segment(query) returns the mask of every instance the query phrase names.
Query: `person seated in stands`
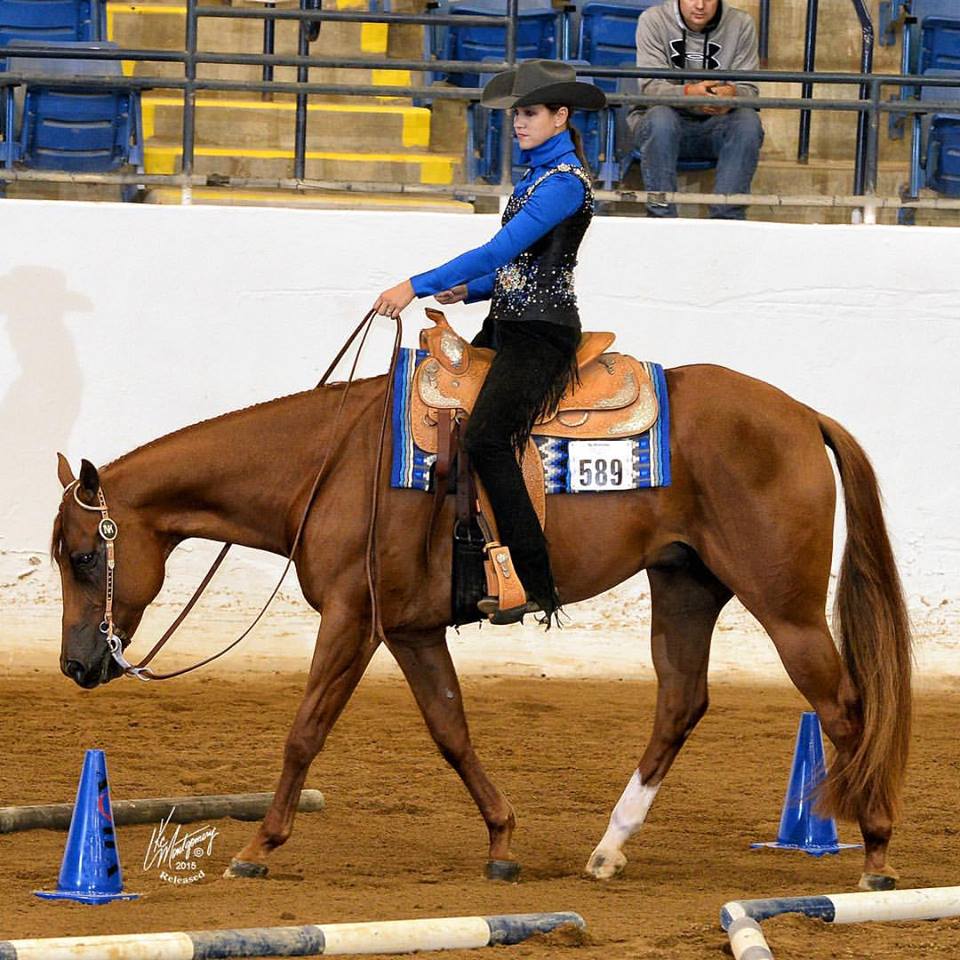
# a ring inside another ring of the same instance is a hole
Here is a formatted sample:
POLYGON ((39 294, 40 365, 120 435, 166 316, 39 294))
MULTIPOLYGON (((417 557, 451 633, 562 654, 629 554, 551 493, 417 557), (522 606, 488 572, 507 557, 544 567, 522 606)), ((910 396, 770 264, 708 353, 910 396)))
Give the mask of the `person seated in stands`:
MULTIPOLYGON (((636 108, 628 114, 627 122, 640 154, 644 186, 647 191, 676 192, 678 159, 716 160, 715 193, 726 194, 749 194, 764 134, 757 109, 724 105, 724 98, 759 95, 755 84, 708 80, 696 83, 666 79, 639 79, 639 94, 676 97, 678 104, 636 108), (685 96, 716 96, 717 106, 686 106, 681 102, 685 96)), ((689 70, 756 70, 760 67, 755 25, 749 13, 731 7, 725 0, 669 0, 640 15, 636 33, 637 67, 689 70)), ((716 205, 710 208, 710 217, 724 219, 746 219, 744 206, 716 205)), ((648 216, 676 217, 676 204, 647 203, 648 216)))

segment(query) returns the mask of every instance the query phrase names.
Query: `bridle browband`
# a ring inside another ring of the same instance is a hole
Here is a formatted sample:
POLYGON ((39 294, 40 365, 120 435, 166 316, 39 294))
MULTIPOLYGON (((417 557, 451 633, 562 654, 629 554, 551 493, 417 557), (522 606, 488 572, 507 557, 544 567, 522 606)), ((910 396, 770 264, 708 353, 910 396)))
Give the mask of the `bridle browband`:
MULTIPOLYGON (((105 545, 106 565, 104 616, 99 628, 104 635, 110 654, 125 675, 145 681, 170 679, 193 671, 223 656, 248 636, 263 616, 277 594, 290 568, 301 541, 308 517, 334 450, 338 447, 337 432, 341 416, 367 336, 377 314, 371 309, 347 339, 317 385, 323 386, 357 336, 363 332, 335 417, 331 433, 332 439, 313 483, 282 572, 276 585, 258 614, 244 631, 223 650, 189 667, 163 674, 156 674, 148 665, 189 614, 222 563, 232 544, 226 542, 191 598, 147 655, 135 666, 123 655, 123 641, 115 634, 113 612, 116 562, 115 544, 120 528, 111 517, 102 486, 98 484, 96 505, 84 503, 79 497, 80 481, 75 479, 64 491, 64 500, 72 490, 73 500, 84 510, 101 513, 97 531, 105 545)), ((370 506, 370 516, 365 557, 365 568, 371 605, 371 641, 384 636, 380 617, 376 578, 375 535, 379 508, 379 494, 386 426, 402 334, 402 321, 397 315, 395 333, 381 419, 370 506)))

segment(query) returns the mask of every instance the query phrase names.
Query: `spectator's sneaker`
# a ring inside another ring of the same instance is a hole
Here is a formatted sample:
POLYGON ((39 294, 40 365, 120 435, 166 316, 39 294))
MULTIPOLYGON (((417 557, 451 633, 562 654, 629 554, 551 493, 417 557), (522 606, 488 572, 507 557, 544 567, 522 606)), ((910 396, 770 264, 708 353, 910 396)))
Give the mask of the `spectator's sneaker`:
POLYGON ((667 218, 671 217, 670 205, 666 203, 647 202, 646 207, 646 216, 649 218, 667 218))

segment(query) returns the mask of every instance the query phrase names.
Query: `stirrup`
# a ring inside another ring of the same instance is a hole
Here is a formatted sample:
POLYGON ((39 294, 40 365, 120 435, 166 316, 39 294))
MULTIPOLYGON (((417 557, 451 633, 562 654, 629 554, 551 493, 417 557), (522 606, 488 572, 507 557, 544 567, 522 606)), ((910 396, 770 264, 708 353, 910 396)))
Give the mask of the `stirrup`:
POLYGON ((487 616, 490 622, 500 625, 517 622, 528 612, 538 610, 539 606, 527 598, 526 592, 515 571, 509 548, 492 539, 484 547, 485 556, 484 567, 487 583, 487 596, 478 602, 478 609, 487 616), (533 605, 528 609, 528 603, 533 605))
POLYGON ((493 625, 507 625, 518 622, 522 622, 525 614, 541 612, 542 608, 534 599, 527 599, 523 604, 505 609, 501 609, 498 597, 486 596, 476 603, 478 608, 488 619, 493 625))

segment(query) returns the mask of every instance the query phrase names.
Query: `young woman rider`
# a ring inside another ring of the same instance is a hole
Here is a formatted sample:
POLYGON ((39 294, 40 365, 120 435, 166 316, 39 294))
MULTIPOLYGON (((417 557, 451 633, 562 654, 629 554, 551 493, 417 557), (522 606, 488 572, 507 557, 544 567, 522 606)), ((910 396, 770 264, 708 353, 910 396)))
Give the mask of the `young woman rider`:
POLYGON ((547 623, 559 606, 545 539, 525 488, 517 456, 523 452, 535 421, 554 410, 576 373, 575 357, 581 330, 573 284, 573 270, 579 245, 592 216, 593 200, 589 175, 578 133, 569 123, 572 109, 598 110, 606 104, 603 92, 591 84, 577 81, 573 67, 556 61, 532 60, 494 77, 483 90, 481 102, 487 107, 512 109, 514 131, 529 171, 516 186, 504 212, 501 230, 487 243, 432 270, 407 279, 380 294, 374 308, 383 316, 395 317, 416 297, 434 296, 443 304, 491 299, 490 312, 473 344, 495 349, 496 356, 465 429, 463 443, 489 497, 502 543, 509 547, 516 572, 526 591, 527 603, 502 611, 486 598, 480 609, 498 623, 515 622, 528 612, 543 610, 547 623))

